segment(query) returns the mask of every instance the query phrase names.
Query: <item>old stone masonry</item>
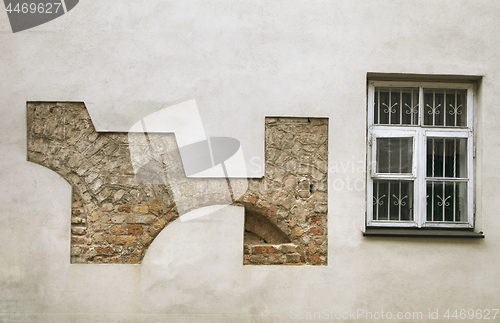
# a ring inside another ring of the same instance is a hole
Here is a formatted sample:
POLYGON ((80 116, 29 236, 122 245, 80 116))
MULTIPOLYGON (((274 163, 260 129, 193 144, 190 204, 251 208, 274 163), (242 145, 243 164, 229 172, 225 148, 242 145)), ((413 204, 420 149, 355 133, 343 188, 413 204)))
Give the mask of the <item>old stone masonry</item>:
POLYGON ((228 185, 227 179, 212 179, 186 178, 174 134, 148 134, 147 142, 142 142, 145 134, 109 133, 96 132, 84 103, 68 102, 28 102, 27 107, 27 160, 47 167, 60 175, 72 186, 71 232, 71 263, 140 263, 148 247, 161 230, 184 214, 204 206, 231 204, 245 207, 244 258, 245 265, 327 265, 327 196, 328 120, 317 118, 265 118, 265 176, 261 179, 230 179, 234 189, 245 187, 243 195, 237 199, 231 194, 224 194, 220 188, 228 185), (134 168, 135 156, 131 156, 131 146, 140 150, 143 168, 134 168), (162 158, 153 158, 159 150, 162 158), (151 143, 161 143, 161 149, 151 143))

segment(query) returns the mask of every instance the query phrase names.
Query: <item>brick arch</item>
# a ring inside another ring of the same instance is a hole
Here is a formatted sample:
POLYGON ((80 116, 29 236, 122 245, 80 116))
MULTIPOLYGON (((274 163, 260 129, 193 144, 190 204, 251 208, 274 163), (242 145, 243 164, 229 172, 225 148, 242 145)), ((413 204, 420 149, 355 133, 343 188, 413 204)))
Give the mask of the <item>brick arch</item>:
MULTIPOLYGON (((265 242, 263 243, 276 244, 291 243, 289 236, 279 228, 276 224, 272 223, 269 219, 273 217, 273 212, 269 208, 256 206, 256 205, 246 202, 242 202, 237 204, 239 204, 245 207, 245 226, 244 224, 245 233, 253 233, 265 242)), ((245 238, 245 244, 252 243, 245 238)))
POLYGON ((138 181, 135 176, 130 159, 128 137, 126 133, 97 133, 83 103, 29 103, 27 107, 28 127, 28 160, 46 167, 61 175, 72 187, 71 248, 71 263, 139 263, 154 238, 163 228, 178 217, 175 206, 165 185, 149 184, 138 181))

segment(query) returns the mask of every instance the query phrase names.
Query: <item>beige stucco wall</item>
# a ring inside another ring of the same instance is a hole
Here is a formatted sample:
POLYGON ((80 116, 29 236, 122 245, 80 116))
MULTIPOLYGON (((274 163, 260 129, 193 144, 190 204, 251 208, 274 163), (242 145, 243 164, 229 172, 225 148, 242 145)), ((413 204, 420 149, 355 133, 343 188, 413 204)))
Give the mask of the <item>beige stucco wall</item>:
POLYGON ((126 1, 82 0, 71 12, 49 23, 12 35, 5 11, 0 10, 0 168, 0 321, 12 322, 291 322, 291 313, 328 310, 346 312, 362 309, 374 312, 424 312, 439 310, 441 320, 446 309, 498 309, 500 298, 500 230, 498 189, 500 149, 499 103, 500 83, 500 3, 496 1, 271 1, 126 1), (320 116, 329 118, 329 166, 339 165, 329 173, 328 267, 242 267, 243 209, 231 206, 197 221, 176 223, 164 230, 150 248, 142 265, 69 265, 70 186, 54 172, 26 161, 26 101, 85 101, 98 130, 123 131, 158 107, 150 102, 176 103, 195 98, 208 135, 239 138, 253 176, 263 172, 249 162, 263 160, 264 116, 320 116), (477 199, 476 230, 485 232, 485 240, 362 237, 365 219, 364 170, 366 126, 366 72, 426 74, 483 75, 477 95, 477 199))

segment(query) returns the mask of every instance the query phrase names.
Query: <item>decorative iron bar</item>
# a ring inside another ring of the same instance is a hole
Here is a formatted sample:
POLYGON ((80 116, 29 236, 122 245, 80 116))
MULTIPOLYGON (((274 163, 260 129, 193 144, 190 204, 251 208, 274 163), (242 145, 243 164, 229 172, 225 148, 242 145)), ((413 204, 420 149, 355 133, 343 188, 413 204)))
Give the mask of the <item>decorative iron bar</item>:
POLYGON ((384 195, 383 195, 379 197, 375 197, 374 195, 373 199, 374 197, 374 205, 383 205, 383 201, 382 199, 386 196, 384 195))
POLYGON ((426 125, 450 127, 460 127, 466 125, 466 118, 461 114, 466 110, 463 109, 463 104, 465 104, 466 92, 465 90, 449 89, 424 89, 424 102, 427 112, 428 118, 424 118, 424 124, 426 125))
POLYGON ((467 215, 467 210, 460 206, 459 200, 468 194, 466 187, 468 186, 466 161, 467 151, 467 138, 428 138, 427 143, 428 147, 427 154, 427 220, 441 222, 463 222, 467 215))
POLYGON ((437 109, 442 105, 440 104, 439 104, 436 106, 434 102, 433 105, 427 104, 425 105, 431 110, 428 110, 428 114, 433 116, 433 121, 432 125, 434 126, 436 122, 436 115, 438 115, 440 114, 440 110, 437 109))
MULTIPOLYGON (((403 125, 419 125, 420 123, 418 116, 420 106, 419 97, 419 88, 382 88, 376 87, 375 94, 374 124, 403 125)), ((423 106, 426 112, 426 116, 423 120, 423 125, 453 127, 460 127, 466 125, 465 110, 465 105, 466 91, 455 89, 423 89, 424 99, 423 106)))
POLYGON ((413 201, 413 181, 381 180, 383 181, 374 181, 373 186, 373 215, 374 215, 373 219, 377 221, 383 221, 387 220, 394 221, 409 221, 413 219, 412 209, 413 201), (386 198, 387 198, 388 203, 384 203, 386 198))
POLYGON ((458 110, 461 108, 461 105, 456 106, 455 104, 455 106, 451 104, 449 106, 453 109, 450 111, 449 112, 450 115, 461 115, 462 113, 462 112, 458 110))
POLYGON ((444 90, 443 97, 443 125, 446 126, 446 90, 444 90))
POLYGON ((418 109, 419 105, 418 98, 418 88, 376 88, 374 98, 374 124, 408 125, 414 125, 418 124, 418 109))
POLYGON ((392 195, 396 200, 395 202, 394 200, 394 205, 399 206, 405 206, 406 204, 406 202, 402 201, 409 196, 405 195, 404 197, 399 197, 394 194, 392 195))
POLYGON ((418 113, 418 104, 412 106, 408 104, 405 103, 405 105, 408 109, 407 111, 406 109, 406 114, 411 115, 409 114, 414 114, 418 113))
MULTIPOLYGON (((394 104, 390 106, 385 103, 383 103, 381 104, 387 108, 383 110, 385 111, 383 112, 388 113, 395 113, 397 109, 393 108, 399 104, 397 102, 395 103, 394 104)), ((390 114, 389 117, 390 119, 390 114)))

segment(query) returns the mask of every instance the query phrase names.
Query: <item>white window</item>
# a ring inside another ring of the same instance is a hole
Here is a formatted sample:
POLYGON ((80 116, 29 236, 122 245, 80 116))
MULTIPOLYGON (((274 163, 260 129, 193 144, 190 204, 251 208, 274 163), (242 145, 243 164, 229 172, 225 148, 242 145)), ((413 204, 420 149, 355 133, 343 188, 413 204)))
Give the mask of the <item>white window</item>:
POLYGON ((368 95, 368 122, 367 227, 426 227, 473 228, 474 213, 473 166, 474 149, 473 134, 473 85, 468 83, 389 82, 383 81, 369 82, 368 95))

